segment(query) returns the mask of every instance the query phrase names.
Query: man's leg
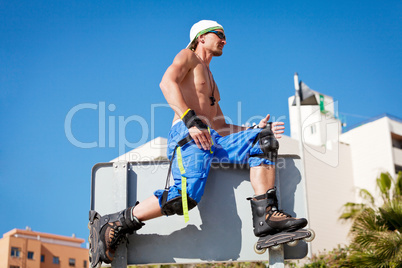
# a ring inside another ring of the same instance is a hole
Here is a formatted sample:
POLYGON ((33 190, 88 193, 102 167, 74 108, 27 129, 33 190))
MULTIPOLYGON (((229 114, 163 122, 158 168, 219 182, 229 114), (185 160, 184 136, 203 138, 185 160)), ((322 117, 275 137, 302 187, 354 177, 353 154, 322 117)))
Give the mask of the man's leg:
POLYGON ((250 167, 250 179, 255 195, 251 198, 249 198, 251 205, 253 218, 254 232, 256 236, 265 236, 265 235, 278 233, 284 231, 295 231, 304 227, 307 225, 307 220, 303 218, 300 219, 291 217, 290 215, 278 209, 278 203, 275 186, 275 165, 262 165, 258 166, 250 167))
POLYGON ((162 216, 161 207, 160 207, 158 198, 154 195, 152 195, 152 196, 146 199, 137 205, 133 210, 133 216, 134 216, 141 221, 145 221, 162 216))
POLYGON ((264 194, 270 189, 274 188, 275 184, 275 167, 272 165, 266 165, 262 165, 253 167, 250 168, 250 181, 254 191, 255 195, 260 195, 264 194))
POLYGON ((277 158, 279 144, 270 128, 253 129, 237 132, 224 137, 216 135, 215 157, 218 159, 226 160, 236 163, 241 163, 248 161, 250 168, 250 179, 255 195, 247 200, 251 202, 254 230, 255 236, 264 236, 268 234, 273 234, 285 231, 294 231, 304 227, 307 223, 307 219, 296 219, 278 209, 278 203, 276 195, 275 182, 275 162, 277 158))
POLYGON ((135 206, 113 214, 109 214, 102 217, 94 211, 91 211, 90 216, 90 235, 91 239, 90 244, 90 259, 92 267, 96 267, 101 262, 110 263, 113 261, 115 252, 120 241, 123 238, 128 234, 132 234, 133 232, 138 230, 145 224, 142 222, 159 217, 163 215, 159 202, 159 199, 154 195, 151 196, 135 206))
POLYGON ((89 214, 89 221, 90 237, 89 235, 90 248, 89 255, 92 268, 96 267, 100 267, 101 262, 110 263, 113 261, 116 250, 121 240, 125 238, 127 234, 131 234, 135 231, 141 229, 144 223, 133 215, 134 207, 129 207, 119 212, 102 216, 95 211, 91 210, 89 214))
POLYGON ((134 206, 113 214, 104 215, 103 217, 94 211, 90 211, 90 259, 92 267, 97 267, 100 262, 110 263, 113 261, 115 252, 120 241, 123 238, 128 234, 132 234, 133 232, 138 230, 144 225, 143 221, 145 221, 162 216, 161 208, 157 197, 153 195, 142 202, 138 203, 134 206))

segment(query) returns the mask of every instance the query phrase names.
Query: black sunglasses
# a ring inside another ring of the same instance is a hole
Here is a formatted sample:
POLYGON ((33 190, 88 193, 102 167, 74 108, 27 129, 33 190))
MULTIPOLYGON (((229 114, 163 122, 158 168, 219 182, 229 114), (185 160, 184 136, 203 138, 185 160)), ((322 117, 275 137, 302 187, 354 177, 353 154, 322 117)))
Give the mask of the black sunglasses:
POLYGON ((220 39, 225 40, 226 40, 226 37, 224 33, 219 31, 210 31, 207 33, 213 33, 217 35, 220 39))

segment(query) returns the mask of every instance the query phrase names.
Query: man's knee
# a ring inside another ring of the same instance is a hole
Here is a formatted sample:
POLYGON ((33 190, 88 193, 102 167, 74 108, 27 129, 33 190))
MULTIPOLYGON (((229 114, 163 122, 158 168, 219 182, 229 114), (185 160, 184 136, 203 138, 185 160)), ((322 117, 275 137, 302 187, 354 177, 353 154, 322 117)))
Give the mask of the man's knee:
MULTIPOLYGON (((183 215, 183 206, 182 197, 181 195, 171 199, 171 200, 167 201, 167 190, 164 194, 161 205, 162 214, 168 216, 176 214, 179 215, 183 215)), ((187 203, 188 209, 189 211, 195 207, 197 206, 197 202, 193 199, 191 197, 187 196, 187 203)))
POLYGON ((255 155, 251 155, 253 156, 267 159, 275 163, 278 155, 279 143, 274 134, 271 128, 271 123, 269 123, 266 128, 265 128, 259 133, 254 142, 253 145, 258 142, 259 142, 260 148, 262 150, 262 154, 255 155))

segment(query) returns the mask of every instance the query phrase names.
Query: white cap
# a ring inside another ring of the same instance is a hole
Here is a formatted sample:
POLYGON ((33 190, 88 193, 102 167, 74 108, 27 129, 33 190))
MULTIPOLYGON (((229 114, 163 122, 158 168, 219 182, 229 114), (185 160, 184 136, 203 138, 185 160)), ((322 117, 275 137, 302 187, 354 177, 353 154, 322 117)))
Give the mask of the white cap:
POLYGON ((190 42, 187 46, 186 48, 190 49, 194 48, 192 46, 194 41, 201 35, 213 30, 220 29, 224 30, 223 29, 223 27, 215 21, 207 20, 201 20, 193 25, 190 31, 190 42))

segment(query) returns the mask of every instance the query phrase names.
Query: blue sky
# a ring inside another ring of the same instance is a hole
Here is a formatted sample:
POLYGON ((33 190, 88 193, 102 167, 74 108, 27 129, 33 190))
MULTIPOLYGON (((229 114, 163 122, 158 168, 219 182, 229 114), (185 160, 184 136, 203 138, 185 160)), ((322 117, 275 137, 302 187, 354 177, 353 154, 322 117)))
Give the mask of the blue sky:
POLYGON ((166 137, 173 114, 168 107, 159 88, 160 79, 176 54, 188 44, 190 26, 201 19, 214 19, 224 26, 228 42, 222 57, 213 59, 211 69, 220 90, 222 111, 235 123, 244 123, 253 117, 270 113, 275 118, 280 118, 289 126, 287 100, 294 93, 293 74, 297 71, 301 79, 313 89, 336 98, 340 112, 350 126, 385 112, 401 118, 402 80, 402 1, 392 1, 188 1, 0 1, 0 164, 1 212, 0 235, 14 228, 30 226, 33 230, 87 238, 87 217, 90 206, 90 189, 91 169, 96 163, 107 162, 126 151, 158 136, 166 137))

